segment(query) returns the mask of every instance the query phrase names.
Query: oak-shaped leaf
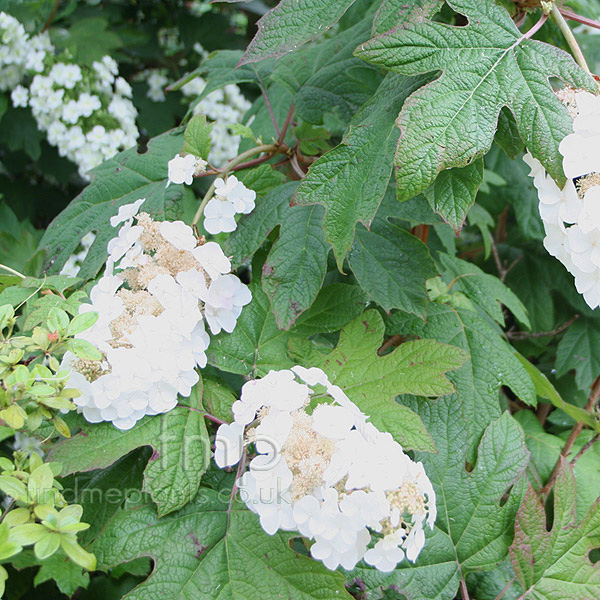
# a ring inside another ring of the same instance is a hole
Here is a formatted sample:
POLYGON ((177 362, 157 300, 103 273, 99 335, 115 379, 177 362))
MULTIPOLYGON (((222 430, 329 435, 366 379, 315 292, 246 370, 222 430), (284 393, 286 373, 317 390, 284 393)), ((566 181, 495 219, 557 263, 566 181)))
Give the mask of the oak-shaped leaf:
POLYGON ((374 38, 357 49, 356 55, 400 74, 411 75, 441 71, 440 77, 411 95, 402 108, 396 123, 402 132, 396 155, 398 189, 399 199, 407 199, 427 189, 439 173, 446 169, 464 166, 489 151, 496 131, 500 112, 506 105, 514 115, 520 136, 535 157, 539 159, 554 179, 561 184, 565 180, 558 144, 572 129, 572 122, 567 110, 554 94, 548 78, 555 76, 574 87, 595 90, 595 83, 566 52, 547 44, 530 39, 517 28, 506 9, 492 0, 447 0, 450 7, 468 19, 468 26, 456 26, 430 21, 406 25, 374 38))
POLYGON ((395 400, 399 394, 413 394, 423 396, 438 396, 451 394, 455 388, 446 376, 446 372, 458 369, 467 359, 466 353, 455 347, 428 339, 407 342, 385 356, 377 356, 383 341, 384 326, 382 318, 376 310, 370 310, 357 317, 342 330, 337 348, 325 356, 313 350, 310 342, 293 340, 289 343, 292 356, 309 366, 321 367, 327 374, 331 382, 342 388, 348 396, 371 420, 377 427, 392 434, 404 447, 434 452, 435 444, 418 416, 410 409, 395 400))
POLYGON ((404 562, 390 574, 384 574, 372 569, 360 567, 351 573, 361 578, 368 590, 391 589, 402 593, 411 600, 453 600, 457 595, 460 578, 468 573, 491 569, 506 556, 513 537, 515 515, 525 491, 524 473, 528 460, 523 431, 507 411, 489 424, 478 445, 476 456, 470 466, 465 442, 470 436, 470 425, 459 397, 446 397, 431 401, 414 398, 407 401, 408 406, 417 412, 436 443, 437 453, 416 453, 415 459, 422 462, 436 492, 437 518, 434 532, 426 531, 426 543, 415 564, 404 562))
POLYGON ((525 591, 521 598, 525 600, 555 600, 561 598, 572 600, 590 600, 597 597, 600 589, 600 569, 591 562, 589 555, 592 549, 600 546, 600 500, 595 503, 584 518, 578 523, 575 514, 576 505, 575 474, 563 458, 561 468, 554 487, 553 521, 551 531, 547 530, 547 516, 540 498, 530 485, 516 517, 514 541, 510 549, 511 561, 518 579, 525 591))

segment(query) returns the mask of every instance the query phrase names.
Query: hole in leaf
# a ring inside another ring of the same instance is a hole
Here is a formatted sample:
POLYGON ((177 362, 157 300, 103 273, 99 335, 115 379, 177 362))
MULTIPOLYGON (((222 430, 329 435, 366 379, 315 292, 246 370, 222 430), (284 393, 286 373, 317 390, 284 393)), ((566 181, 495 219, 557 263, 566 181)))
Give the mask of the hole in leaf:
POLYGON ((145 134, 140 134, 140 137, 138 138, 137 145, 137 153, 140 154, 145 154, 148 150, 148 143, 150 138, 145 134))
POLYGON ((289 545, 292 550, 298 554, 308 557, 310 555, 309 548, 304 538, 300 537, 292 537, 289 541, 289 545))
POLYGON ((594 564, 600 562, 600 548, 594 548, 589 552, 588 557, 591 563, 594 564))
POLYGON ((499 504, 500 507, 504 506, 508 500, 511 492, 513 488, 512 484, 504 493, 501 498, 499 504))
POLYGON ((474 465, 474 464, 468 461, 466 461, 465 464, 465 470, 470 473, 473 471, 474 465))

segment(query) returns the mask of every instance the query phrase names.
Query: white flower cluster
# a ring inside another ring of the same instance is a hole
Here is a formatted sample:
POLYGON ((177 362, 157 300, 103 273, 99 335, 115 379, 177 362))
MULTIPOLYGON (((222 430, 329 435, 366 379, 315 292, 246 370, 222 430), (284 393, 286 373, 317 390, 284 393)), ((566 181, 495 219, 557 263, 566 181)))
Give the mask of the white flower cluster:
POLYGON ((167 73, 166 69, 149 69, 139 72, 135 79, 139 81, 145 81, 148 87, 146 94, 148 98, 154 102, 165 102, 166 100, 164 89, 169 83, 169 79, 166 74, 167 73))
POLYGON ((338 386, 332 385, 321 369, 295 366, 290 370, 272 371, 262 379, 248 382, 242 388, 241 399, 233 404, 234 423, 219 426, 215 443, 215 461, 219 467, 232 466, 242 459, 244 446, 253 443, 257 454, 249 463, 249 468, 237 482, 242 498, 250 509, 259 515, 261 526, 270 536, 278 530, 297 531, 313 541, 310 554, 332 570, 340 566, 350 570, 362 559, 384 572, 392 571, 405 556, 414 563, 425 543, 424 526, 433 527, 436 517, 436 496, 422 465, 411 460, 389 433, 380 432, 338 386))
MULTIPOLYGON (((194 106, 194 114, 203 114, 214 124, 211 133, 211 149, 208 159, 214 166, 221 166, 237 152, 241 137, 233 134, 228 130, 230 125, 241 122, 245 114, 251 106, 250 102, 244 97, 238 86, 231 84, 220 90, 213 91, 194 106)), ((145 81, 148 86, 147 97, 156 102, 164 102, 166 98, 164 90, 168 84, 169 80, 164 69, 149 69, 138 74, 136 79, 145 81)), ((205 80, 200 77, 196 77, 181 88, 181 92, 186 96, 193 99, 199 96, 206 86, 205 80)), ((195 51, 202 53, 203 49, 199 46, 195 51)))
MULTIPOLYGON (((44 69, 44 62, 48 53, 53 53, 53 47, 48 34, 46 33, 30 37, 20 22, 12 16, 4 12, 0 12, 0 91, 14 90, 15 88, 27 74, 41 73, 44 69)), ((18 106, 23 105, 23 96, 25 93, 25 105, 27 89, 20 88, 17 94, 18 106)))
POLYGON ((81 250, 70 255, 60 272, 60 275, 65 275, 73 277, 76 277, 81 267, 81 266, 87 255, 91 246, 96 239, 96 235, 92 232, 89 232, 81 238, 80 244, 81 250))
POLYGON ((118 76, 118 64, 108 55, 100 61, 94 62, 91 68, 58 61, 47 34, 28 36, 19 22, 14 17, 0 12, 0 90, 12 89, 11 99, 15 107, 30 107, 40 130, 46 132, 49 143, 57 147, 60 155, 68 158, 78 165, 80 175, 85 178, 87 171, 124 149, 135 145, 139 134, 135 122, 137 112, 130 99, 133 92, 126 80, 118 76))
MULTIPOLYGON (((231 125, 242 122, 244 116, 252 105, 243 95, 237 85, 229 84, 223 88, 210 93, 196 104, 193 110, 194 114, 204 114, 209 121, 213 122, 213 128, 211 132, 211 148, 208 159, 210 163, 216 166, 221 166, 236 154, 241 139, 239 135, 232 134, 229 129, 231 125)), ((207 84, 201 77, 197 77, 181 88, 181 92, 187 97, 194 98, 199 96, 207 84)))
POLYGON ((56 63, 45 73, 34 77, 29 89, 29 104, 40 129, 45 130, 50 144, 57 146, 60 155, 67 157, 78 165, 80 174, 83 178, 89 170, 122 150, 135 145, 139 134, 135 122, 137 112, 131 100, 131 89, 126 80, 118 76, 118 65, 111 57, 106 56, 100 61, 94 62, 91 69, 74 64, 56 63))
POLYGON ((103 360, 84 360, 67 352, 62 365, 72 369, 69 383, 81 391, 81 396, 73 400, 89 422, 111 421, 120 429, 129 429, 143 416, 167 412, 177 404, 177 395, 188 396, 199 377, 194 368, 206 366, 206 352, 210 339, 204 324, 206 320, 212 334, 233 331, 243 306, 251 301, 250 290, 230 273, 230 262, 217 243, 210 242, 199 245, 190 227, 180 221, 154 222, 147 213, 137 214, 144 199, 121 207, 117 216, 110 219, 114 228, 122 223, 117 237, 109 242, 106 272, 90 292, 91 303, 80 306, 80 313, 94 311, 100 316, 92 327, 76 336, 95 345, 103 355, 103 360))
POLYGON ((577 290, 592 309, 600 306, 600 97, 585 91, 570 91, 561 95, 574 118, 573 133, 566 136, 560 144, 559 149, 563 157, 563 168, 568 182, 561 190, 544 169, 540 162, 527 153, 523 160, 532 168, 530 174, 538 191, 540 212, 546 234, 544 245, 548 252, 559 260, 574 276, 577 290))
MULTIPOLYGON (((229 175, 226 179, 217 178, 214 183, 215 190, 214 195, 208 202, 204 210, 204 229, 211 234, 217 234, 223 232, 232 232, 238 227, 235 218, 235 214, 249 214, 255 207, 256 192, 248 188, 233 175, 229 175)), ((168 162, 168 177, 167 188, 171 183, 192 185, 193 177, 205 171, 207 164, 203 159, 188 154, 184 156, 178 154, 168 162)))

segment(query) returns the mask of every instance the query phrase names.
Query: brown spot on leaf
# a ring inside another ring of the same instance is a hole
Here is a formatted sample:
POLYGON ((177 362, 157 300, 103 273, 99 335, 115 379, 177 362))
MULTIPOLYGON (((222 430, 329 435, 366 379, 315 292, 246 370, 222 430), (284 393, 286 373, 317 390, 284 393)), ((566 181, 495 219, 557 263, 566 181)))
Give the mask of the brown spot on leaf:
POLYGON ((201 543, 195 535, 194 533, 190 532, 189 535, 193 542, 195 547, 196 552, 195 556, 198 560, 207 549, 210 546, 201 544, 201 543))

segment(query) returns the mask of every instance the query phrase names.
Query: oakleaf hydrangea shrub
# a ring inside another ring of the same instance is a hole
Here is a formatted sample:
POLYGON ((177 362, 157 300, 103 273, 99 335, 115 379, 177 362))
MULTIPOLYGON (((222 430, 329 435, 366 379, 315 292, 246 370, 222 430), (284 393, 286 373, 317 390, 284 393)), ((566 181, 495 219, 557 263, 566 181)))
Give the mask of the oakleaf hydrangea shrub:
POLYGON ((594 2, 524 0, 389 0, 129 3, 91 0, 84 3, 3 3, 0 18, 0 583, 5 597, 162 599, 549 600, 596 599, 600 588, 600 319, 599 103, 600 9, 594 2))

